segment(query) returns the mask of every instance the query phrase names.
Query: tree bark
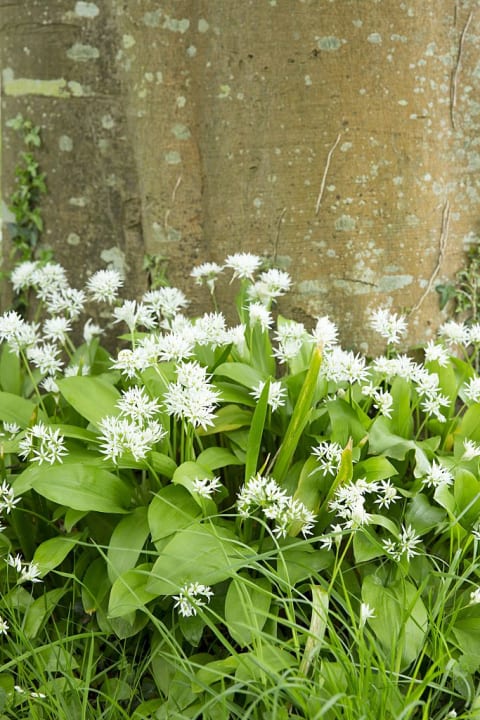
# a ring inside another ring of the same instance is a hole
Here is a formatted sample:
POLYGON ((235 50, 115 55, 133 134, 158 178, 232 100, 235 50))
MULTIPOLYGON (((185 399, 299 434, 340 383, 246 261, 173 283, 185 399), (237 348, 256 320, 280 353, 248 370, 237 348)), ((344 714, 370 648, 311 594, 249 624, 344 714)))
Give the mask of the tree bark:
MULTIPOLYGON (((373 353, 377 345, 368 328, 368 312, 379 305, 410 313, 410 343, 429 338, 442 320, 434 285, 453 276, 469 243, 478 242, 479 168, 480 11, 475 0, 405 0, 194 0, 78 2, 0 3, 1 23, 3 124, 20 110, 42 126, 45 144, 41 157, 51 191, 45 205, 47 240, 79 277, 109 261, 125 267, 130 297, 141 292, 146 282, 141 267, 144 252, 167 257, 169 281, 193 293, 187 276, 191 265, 243 250, 259 254, 291 272, 296 285, 280 309, 310 324, 326 313, 339 323, 344 344, 373 353)), ((11 188, 16 138, 6 128, 2 168, 5 198, 11 188)), ((207 293, 195 288, 194 312, 208 308, 207 293)))

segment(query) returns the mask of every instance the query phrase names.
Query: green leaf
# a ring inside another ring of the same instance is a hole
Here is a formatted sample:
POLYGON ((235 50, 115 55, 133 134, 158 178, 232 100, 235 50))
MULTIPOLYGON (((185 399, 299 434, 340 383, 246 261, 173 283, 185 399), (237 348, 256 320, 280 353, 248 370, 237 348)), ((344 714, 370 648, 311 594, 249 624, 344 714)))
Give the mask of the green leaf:
POLYGON ((181 485, 172 484, 162 488, 152 500, 148 508, 148 522, 153 542, 155 543, 192 524, 201 514, 201 509, 187 490, 181 485))
POLYGON ((238 459, 235 455, 225 448, 219 447, 209 447, 200 453, 196 460, 197 464, 211 471, 221 468, 233 465, 243 465, 242 461, 238 459))
POLYGON ((405 516, 406 525, 411 525, 417 534, 421 535, 438 526, 446 519, 446 512, 437 506, 431 505, 427 496, 422 493, 419 493, 412 498, 413 499, 409 502, 405 516))
POLYGON ((416 448, 416 443, 412 440, 408 440, 394 433, 389 419, 380 416, 375 419, 370 428, 369 435, 369 453, 379 455, 383 454, 394 459, 403 460, 409 451, 416 448))
POLYGON ((266 380, 266 374, 256 369, 249 365, 239 362, 234 363, 223 363, 216 368, 214 374, 215 377, 225 377, 236 382, 241 385, 251 389, 257 387, 261 381, 262 382, 266 380))
POLYGON ((15 353, 11 352, 7 344, 3 344, 0 355, 0 381, 2 390, 18 397, 21 395, 21 385, 20 358, 15 353))
POLYGON ((474 475, 464 468, 459 468, 456 473, 454 484, 454 497, 456 502, 457 514, 460 523, 465 529, 470 530, 478 520, 480 513, 480 483, 474 475))
POLYGON ((129 614, 138 609, 144 608, 149 602, 157 597, 156 593, 149 592, 146 588, 150 576, 151 564, 143 564, 127 571, 118 577, 113 584, 110 592, 108 610, 108 618, 114 618, 124 616, 129 614))
POLYGON ((0 392, 0 421, 17 424, 22 428, 26 428, 39 420, 43 415, 38 406, 28 400, 13 394, 6 392, 0 392))
POLYGON ((402 578, 388 585, 384 585, 376 575, 369 575, 363 580, 362 593, 362 601, 370 606, 376 615, 368 620, 369 625, 386 652, 387 657, 398 658, 402 669, 417 659, 423 649, 428 628, 428 615, 418 590, 411 582, 402 578))
POLYGON ((63 561, 78 543, 80 539, 80 535, 71 537, 65 536, 60 536, 52 538, 41 543, 37 548, 33 557, 33 562, 39 566, 41 577, 43 577, 63 562, 63 561))
POLYGON ((172 478, 177 466, 174 460, 167 455, 156 451, 151 451, 148 456, 150 462, 153 469, 161 475, 170 479, 172 478))
POLYGON ((59 380, 57 383, 61 393, 67 402, 81 415, 95 426, 98 427, 100 421, 107 415, 118 415, 119 411, 116 404, 120 398, 120 394, 116 388, 112 385, 98 377, 80 376, 73 376, 59 380))
POLYGON ((331 552, 325 549, 315 549, 310 545, 304 542, 295 541, 295 543, 291 545, 282 546, 276 562, 278 578, 290 588, 324 570, 332 564, 333 560, 333 556, 331 552))
POLYGON ((28 473, 28 484, 41 495, 54 502, 76 510, 104 512, 109 513, 126 513, 130 507, 132 491, 127 484, 115 475, 99 467, 82 464, 49 465, 31 466, 17 479, 23 483, 14 483, 15 492, 19 493, 19 486, 24 492, 25 488, 25 477, 28 473))
POLYGON ((412 437, 413 427, 413 419, 411 409, 411 395, 412 389, 410 383, 401 377, 396 377, 393 382, 390 391, 393 398, 393 403, 392 407, 393 411, 392 416, 390 420, 392 433, 407 439, 412 437))
POLYGON ((393 464, 389 462, 387 458, 383 456, 378 456, 374 457, 369 457, 357 463, 354 467, 354 479, 365 478, 368 483, 372 482, 384 480, 392 477, 398 475, 398 471, 393 464))
POLYGON ((244 478, 246 483, 257 471, 257 467, 262 441, 265 422, 267 414, 270 383, 270 379, 267 379, 260 396, 253 415, 249 432, 246 457, 244 478))
POLYGON ((233 576, 239 568, 245 566, 245 552, 241 547, 238 539, 232 532, 214 525, 207 525, 196 522, 189 527, 176 533, 173 538, 163 549, 151 572, 151 577, 147 587, 147 591, 161 595, 174 595, 186 583, 196 581, 208 585, 213 585, 233 576))
POLYGON ((317 386, 317 382, 322 360, 322 353, 320 348, 316 347, 313 351, 309 368, 296 403, 287 429, 282 442, 278 451, 277 458, 272 473, 273 476, 281 485, 284 481, 286 476, 302 433, 307 425, 312 408, 312 404, 317 386))
POLYGON ((272 600, 271 583, 264 577, 255 578, 255 584, 243 574, 232 579, 227 592, 225 602, 225 619, 230 635, 240 646, 244 647, 250 644, 260 637, 260 633, 266 622, 272 600))
POLYGON ((332 430, 331 428, 330 441, 339 443, 344 447, 351 436, 356 446, 367 434, 367 428, 370 424, 371 420, 361 409, 358 405, 354 407, 341 398, 337 398, 327 403, 327 409, 330 419, 332 430))
POLYGON ((205 436, 220 433, 225 433, 245 426, 249 426, 252 419, 252 415, 251 411, 243 410, 234 405, 226 405, 218 410, 213 420, 213 425, 209 427, 205 430, 201 428, 196 429, 199 436, 205 436))
POLYGON ((460 423, 458 430, 458 434, 475 442, 480 442, 480 404, 474 402, 467 410, 460 423))
POLYGON ((128 570, 134 567, 136 563, 150 531, 147 516, 147 507, 138 507, 131 513, 122 518, 118 523, 112 533, 107 554, 108 560, 108 572, 111 582, 128 570))
POLYGON ((34 602, 30 604, 25 614, 23 627, 23 631, 28 639, 35 638, 42 626, 54 611, 62 596, 67 592, 67 588, 62 587, 45 592, 42 596, 38 597, 34 602))

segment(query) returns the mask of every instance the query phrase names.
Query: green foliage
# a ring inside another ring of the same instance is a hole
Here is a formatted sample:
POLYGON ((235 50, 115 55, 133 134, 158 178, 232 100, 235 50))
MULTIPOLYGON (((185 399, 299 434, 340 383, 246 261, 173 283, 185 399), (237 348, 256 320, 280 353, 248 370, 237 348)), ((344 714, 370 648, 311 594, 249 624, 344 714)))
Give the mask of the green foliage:
MULTIPOLYGON (((99 277, 110 284, 102 312, 129 326, 118 354, 110 359, 90 327, 81 346, 74 349, 66 333, 76 319, 53 310, 55 297, 70 290, 57 284, 49 295, 47 278, 61 277, 57 266, 34 264, 26 288, 40 289, 37 310, 42 329, 10 312, 0 317, 0 506, 5 527, 0 534, 0 718, 163 719, 289 718, 442 720, 447 717, 480 718, 480 600, 478 555, 480 539, 480 381, 467 352, 463 361, 440 345, 426 350, 423 364, 396 353, 391 340, 387 356, 369 362, 338 347, 334 325, 322 317, 312 331, 281 317, 273 331, 272 302, 288 285, 285 275, 260 271, 260 258, 227 258, 239 281, 239 327, 228 328, 219 312, 188 320, 178 312, 186 304, 178 290, 162 287, 135 305, 112 298, 113 274, 99 277), (240 261, 256 265, 238 278, 240 261)), ((85 292, 102 295, 98 282, 90 281, 85 292)), ((207 290, 215 294, 209 265, 207 290)))
POLYGON ((464 317, 470 318, 472 322, 478 322, 480 315, 480 244, 477 242, 470 247, 467 254, 465 266, 457 272, 453 283, 436 285, 436 289, 439 295, 440 306, 442 310, 450 301, 454 303, 454 312, 464 317))

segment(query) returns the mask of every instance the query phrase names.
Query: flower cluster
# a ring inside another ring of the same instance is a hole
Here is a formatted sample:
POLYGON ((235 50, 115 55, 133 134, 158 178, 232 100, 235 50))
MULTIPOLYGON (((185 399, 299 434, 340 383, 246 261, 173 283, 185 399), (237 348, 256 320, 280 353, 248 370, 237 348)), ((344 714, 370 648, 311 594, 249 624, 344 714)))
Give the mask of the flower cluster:
POLYGON ((367 497, 370 496, 374 498, 373 502, 381 508, 388 508, 400 497, 394 485, 388 479, 376 482, 368 482, 364 477, 355 481, 339 486, 329 504, 330 511, 335 513, 343 522, 339 526, 344 530, 355 530, 370 523, 371 516, 366 507, 367 497))
POLYGON ((25 459, 29 458, 32 462, 36 462, 40 465, 44 462, 48 464, 61 463, 67 452, 64 442, 64 438, 59 429, 55 429, 51 426, 47 425, 43 422, 39 422, 34 425, 25 431, 24 437, 19 444, 19 456, 25 459))
POLYGON ((274 479, 257 474, 248 481, 241 489, 237 497, 237 509, 241 517, 245 518, 252 517, 257 510, 261 510, 266 519, 274 521, 273 533, 279 537, 285 537, 293 526, 299 525, 301 533, 306 536, 312 533, 315 520, 315 515, 300 501, 289 496, 285 490, 281 488, 274 479))
POLYGON ((27 563, 23 561, 22 557, 18 554, 14 556, 9 554, 5 561, 7 565, 15 569, 20 576, 17 583, 21 584, 27 582, 37 583, 42 582, 40 568, 36 563, 32 562, 27 563))
POLYGON ((184 617, 190 617, 197 614, 199 608, 206 606, 210 601, 214 594, 210 587, 198 582, 191 582, 184 585, 180 590, 178 595, 172 596, 175 601, 174 607, 178 609, 179 613, 184 617))
POLYGON ((170 383, 164 397, 164 405, 168 414, 178 419, 184 420, 195 428, 200 427, 205 429, 213 423, 215 415, 215 407, 219 399, 219 394, 210 383, 208 377, 206 369, 196 362, 182 362, 177 369, 177 379, 175 383, 170 383))

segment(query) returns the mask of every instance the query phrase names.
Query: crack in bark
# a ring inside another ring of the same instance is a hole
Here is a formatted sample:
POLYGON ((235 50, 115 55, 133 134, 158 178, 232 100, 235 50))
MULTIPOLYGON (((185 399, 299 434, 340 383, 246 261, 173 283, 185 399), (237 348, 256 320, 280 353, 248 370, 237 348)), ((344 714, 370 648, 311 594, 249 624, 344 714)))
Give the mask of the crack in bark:
POLYGON ((342 133, 339 133, 334 143, 330 149, 328 153, 325 167, 321 183, 318 197, 316 202, 315 211, 315 215, 318 215, 325 188, 326 180, 329 168, 333 154, 342 136, 342 133))
POLYGON ((456 63, 452 72, 450 92, 450 115, 452 127, 455 131, 456 129, 455 117, 458 79, 461 67, 464 40, 473 16, 473 9, 469 15, 460 35, 456 63))

